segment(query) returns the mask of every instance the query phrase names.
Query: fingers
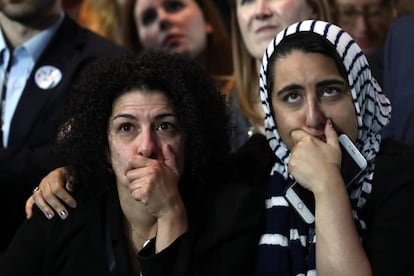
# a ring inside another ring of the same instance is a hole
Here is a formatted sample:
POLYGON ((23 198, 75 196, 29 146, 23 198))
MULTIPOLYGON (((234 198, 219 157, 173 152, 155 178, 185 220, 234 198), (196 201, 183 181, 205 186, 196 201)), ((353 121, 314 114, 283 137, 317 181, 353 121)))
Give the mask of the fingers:
POLYGON ((291 132, 291 136, 293 139, 295 143, 295 144, 301 140, 305 137, 308 136, 312 136, 304 131, 300 130, 295 130, 291 132))
MULTIPOLYGON (((74 192, 74 186, 73 188, 74 178, 71 176, 69 176, 67 181, 66 182, 65 187, 68 192, 74 192)), ((70 205, 72 208, 72 204, 69 203, 69 202, 67 202, 69 206, 70 205)), ((76 206, 76 201, 74 203, 76 206)))
POLYGON ((168 144, 163 147, 163 153, 165 165, 166 165, 176 173, 179 174, 176 155, 171 145, 168 144))
POLYGON ((49 219, 54 218, 54 211, 63 219, 68 218, 68 212, 64 205, 64 203, 73 208, 77 207, 77 203, 65 188, 66 186, 71 192, 73 189, 73 178, 68 177, 64 168, 60 168, 51 172, 45 177, 41 181, 38 187, 34 191, 32 195, 26 202, 25 211, 28 218, 32 217, 33 211, 33 206, 35 203, 45 216, 49 219))
POLYGON ((126 185, 129 193, 132 198, 142 203, 150 214, 158 217, 174 206, 175 202, 180 201, 178 187, 180 172, 176 155, 173 149, 170 145, 163 145, 161 150, 162 152, 157 159, 153 159, 142 156, 135 156, 130 159, 128 167, 130 168, 126 173, 127 182, 126 185))
POLYGON ((53 211, 43 198, 41 190, 38 190, 27 200, 26 205, 26 212, 27 214, 29 207, 32 214, 33 209, 33 205, 36 204, 37 206, 48 219, 52 219, 54 217, 54 213, 53 211))
POLYGON ((26 218, 29 219, 32 217, 33 213, 32 214, 32 210, 34 203, 34 201, 31 195, 26 202, 25 207, 26 218))
POLYGON ((337 133, 333 127, 333 125, 331 119, 328 119, 326 122, 324 132, 325 132, 326 140, 327 144, 328 144, 336 148, 339 148, 339 144, 338 137, 337 133))

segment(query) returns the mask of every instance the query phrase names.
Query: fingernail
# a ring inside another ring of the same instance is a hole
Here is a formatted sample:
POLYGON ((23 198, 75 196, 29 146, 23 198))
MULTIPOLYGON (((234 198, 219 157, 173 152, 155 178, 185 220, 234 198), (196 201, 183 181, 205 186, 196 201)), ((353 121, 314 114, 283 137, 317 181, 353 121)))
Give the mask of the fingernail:
POLYGON ((71 191, 73 190, 73 185, 71 181, 68 181, 67 184, 67 189, 71 191))
POLYGON ((332 128, 333 124, 332 125, 332 120, 330 119, 326 120, 328 121, 328 125, 332 128))
POLYGON ((54 215, 53 212, 46 211, 48 212, 46 212, 46 216, 48 219, 52 219, 54 215))
POLYGON ((75 201, 71 201, 69 204, 70 207, 72 208, 76 208, 77 206, 77 202, 75 201))
POLYGON ((62 219, 66 219, 67 217, 67 212, 63 210, 59 211, 60 216, 62 219))

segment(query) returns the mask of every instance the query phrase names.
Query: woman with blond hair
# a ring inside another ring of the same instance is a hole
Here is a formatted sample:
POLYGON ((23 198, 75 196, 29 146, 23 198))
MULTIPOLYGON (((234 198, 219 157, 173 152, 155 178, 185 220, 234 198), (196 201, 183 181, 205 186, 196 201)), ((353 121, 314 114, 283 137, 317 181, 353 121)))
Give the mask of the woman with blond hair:
POLYGON ((232 48, 234 65, 234 69, 237 92, 232 94, 231 98, 234 120, 238 126, 237 135, 238 144, 240 145, 245 142, 252 133, 263 133, 263 127, 264 115, 260 105, 259 94, 259 80, 258 75, 262 56, 268 44, 276 34, 284 28, 295 22, 306 19, 318 19, 330 21, 331 17, 331 11, 326 0, 288 0, 274 1, 258 0, 250 1, 230 0, 231 9, 231 16, 232 48))

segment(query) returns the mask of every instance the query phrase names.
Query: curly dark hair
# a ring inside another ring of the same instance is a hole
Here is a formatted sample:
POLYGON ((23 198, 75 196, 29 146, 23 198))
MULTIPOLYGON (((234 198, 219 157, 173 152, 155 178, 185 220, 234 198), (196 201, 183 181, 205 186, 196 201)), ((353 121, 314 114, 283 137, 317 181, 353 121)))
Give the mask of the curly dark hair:
POLYGON ((90 182, 91 177, 102 176, 107 173, 108 159, 108 123, 112 110, 112 105, 115 100, 126 92, 136 89, 157 90, 164 92, 171 102, 179 124, 186 136, 186 154, 185 159, 186 165, 184 174, 191 177, 206 178, 220 172, 221 165, 227 158, 231 148, 230 143, 229 113, 223 96, 205 71, 194 62, 180 55, 150 51, 140 56, 126 55, 102 58, 93 63, 82 73, 73 86, 66 112, 66 119, 60 130, 58 141, 63 150, 72 173, 80 181, 90 182))

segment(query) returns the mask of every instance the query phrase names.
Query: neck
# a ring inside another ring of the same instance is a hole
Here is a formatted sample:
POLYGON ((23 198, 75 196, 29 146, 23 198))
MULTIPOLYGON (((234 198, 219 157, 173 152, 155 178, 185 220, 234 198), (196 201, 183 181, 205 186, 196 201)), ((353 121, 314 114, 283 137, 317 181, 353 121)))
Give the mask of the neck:
POLYGON ((41 17, 37 18, 35 22, 25 22, 25 23, 8 18, 4 14, 0 12, 0 23, 2 30, 3 34, 8 45, 12 50, 18 47, 24 43, 56 22, 60 15, 60 12, 51 14, 49 16, 41 17))
POLYGON ((260 73, 262 61, 261 59, 256 59, 256 63, 257 75, 261 74, 260 73))
POLYGON ((140 202, 132 198, 126 188, 122 184, 118 184, 118 191, 121 208, 124 216, 124 222, 125 232, 135 254, 142 249, 144 242, 156 236, 156 232, 157 226, 157 221, 155 217, 148 213, 144 205, 140 202))

